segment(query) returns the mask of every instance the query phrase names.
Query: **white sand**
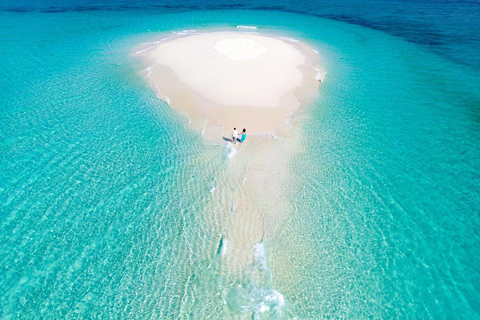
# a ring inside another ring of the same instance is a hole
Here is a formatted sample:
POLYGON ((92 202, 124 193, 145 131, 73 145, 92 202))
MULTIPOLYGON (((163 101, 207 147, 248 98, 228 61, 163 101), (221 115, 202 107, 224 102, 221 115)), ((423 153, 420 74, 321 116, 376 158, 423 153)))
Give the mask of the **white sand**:
POLYGON ((194 129, 201 129, 204 137, 224 143, 222 136, 229 138, 232 127, 246 128, 249 135, 244 143, 234 146, 229 143, 228 168, 220 171, 210 192, 211 199, 205 212, 214 234, 223 238, 224 243, 221 251, 222 259, 230 276, 245 278, 244 274, 252 273, 249 278, 255 279, 263 273, 253 268, 258 262, 255 253, 259 246, 275 244, 275 239, 281 236, 292 209, 285 194, 295 191, 295 186, 291 184, 289 166, 290 158, 301 145, 293 130, 286 124, 286 117, 295 112, 301 104, 308 102, 318 90, 319 80, 324 73, 317 64, 318 54, 299 42, 240 32, 219 32, 179 36, 160 43, 148 55, 155 64, 149 76, 158 91, 158 96, 166 101, 174 108, 187 113, 194 129), (276 137, 260 135, 252 136, 251 133, 274 132, 276 137))
POLYGON ((159 96, 168 97, 168 101, 173 108, 185 111, 191 119, 206 119, 208 126, 222 126, 227 137, 233 126, 239 128, 247 128, 247 133, 272 132, 277 124, 286 122, 284 117, 296 111, 303 98, 316 90, 318 82, 315 78, 316 74, 313 51, 297 43, 284 41, 276 38, 245 33, 225 33, 220 32, 190 35, 172 39, 160 44, 149 55, 155 62, 151 77, 160 91, 159 96))

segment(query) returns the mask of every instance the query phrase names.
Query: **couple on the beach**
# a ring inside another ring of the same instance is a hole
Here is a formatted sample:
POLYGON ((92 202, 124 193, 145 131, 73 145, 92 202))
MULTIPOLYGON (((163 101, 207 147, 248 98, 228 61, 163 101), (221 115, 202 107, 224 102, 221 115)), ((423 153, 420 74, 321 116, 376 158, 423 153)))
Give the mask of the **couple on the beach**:
POLYGON ((242 143, 243 143, 244 139, 245 141, 246 135, 246 129, 244 128, 241 134, 241 136, 237 131, 235 126, 232 132, 232 140, 234 144, 236 144, 237 140, 242 143))

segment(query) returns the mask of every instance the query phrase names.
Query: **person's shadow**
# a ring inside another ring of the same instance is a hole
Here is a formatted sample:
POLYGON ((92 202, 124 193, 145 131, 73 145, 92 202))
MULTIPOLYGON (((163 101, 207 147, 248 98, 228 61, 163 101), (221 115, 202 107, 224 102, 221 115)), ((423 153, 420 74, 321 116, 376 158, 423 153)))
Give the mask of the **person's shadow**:
MULTIPOLYGON (((232 142, 233 144, 233 140, 226 137, 223 137, 223 140, 228 142, 232 142)), ((238 143, 244 143, 238 139, 237 140, 238 143)))

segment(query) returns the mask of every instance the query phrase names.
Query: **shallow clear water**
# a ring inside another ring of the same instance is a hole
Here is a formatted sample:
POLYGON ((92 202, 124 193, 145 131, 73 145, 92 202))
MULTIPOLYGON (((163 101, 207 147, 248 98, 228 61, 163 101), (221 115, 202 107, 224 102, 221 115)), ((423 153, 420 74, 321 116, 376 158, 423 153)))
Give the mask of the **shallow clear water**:
MULTIPOLYGON (((93 6, 87 2, 68 7, 55 4, 5 4, 0 15, 0 89, 0 143, 1 151, 0 190, 0 310, 2 318, 226 318, 235 316, 265 318, 450 318, 480 319, 479 202, 479 70, 474 58, 478 39, 468 34, 465 23, 478 6, 465 2, 464 20, 456 12, 449 30, 436 23, 426 24, 428 14, 442 16, 436 3, 423 3, 427 14, 395 12, 400 8, 384 3, 377 11, 342 3, 347 14, 341 15, 340 4, 314 8, 309 12, 351 22, 347 23, 292 13, 226 10, 178 12, 178 8, 146 7, 93 6), (315 103, 302 109, 292 122, 296 135, 279 146, 292 153, 278 189, 286 189, 285 210, 289 217, 278 228, 282 230, 252 248, 255 258, 251 269, 237 277, 225 270, 222 253, 229 245, 221 240, 225 232, 221 212, 229 212, 233 192, 226 185, 230 150, 222 146, 204 143, 182 114, 178 114, 158 99, 139 74, 140 62, 130 55, 133 46, 153 38, 155 32, 234 27, 239 24, 258 26, 258 32, 277 32, 303 40, 319 51, 328 74, 315 103), (446 36, 431 44, 423 31, 433 29, 446 36), (371 22, 386 21, 404 21, 397 26, 371 22), (456 43, 461 35, 472 41, 456 43)), ((282 4, 278 10, 308 12, 309 4, 282 4)))

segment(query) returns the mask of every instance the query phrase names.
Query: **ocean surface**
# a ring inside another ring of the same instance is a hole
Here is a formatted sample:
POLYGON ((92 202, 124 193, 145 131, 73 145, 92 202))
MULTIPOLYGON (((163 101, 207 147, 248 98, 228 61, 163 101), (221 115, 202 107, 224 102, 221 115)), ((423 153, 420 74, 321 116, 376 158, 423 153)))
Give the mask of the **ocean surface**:
POLYGON ((480 24, 479 1, 275 1, 158 2, 154 1, 6 1, 0 7, 0 319, 480 319, 480 24), (254 263, 250 273, 234 277, 224 269, 222 256, 228 248, 215 215, 226 214, 233 191, 223 186, 232 150, 222 145, 207 143, 189 126, 187 117, 158 99, 142 74, 143 65, 132 49, 138 44, 158 40, 159 34, 195 30, 237 29, 238 25, 256 27, 255 32, 282 35, 301 40, 319 52, 326 76, 313 103, 300 109, 292 126, 297 133, 279 189, 288 190, 284 199, 288 216, 276 237, 266 238, 252 249, 254 263))

